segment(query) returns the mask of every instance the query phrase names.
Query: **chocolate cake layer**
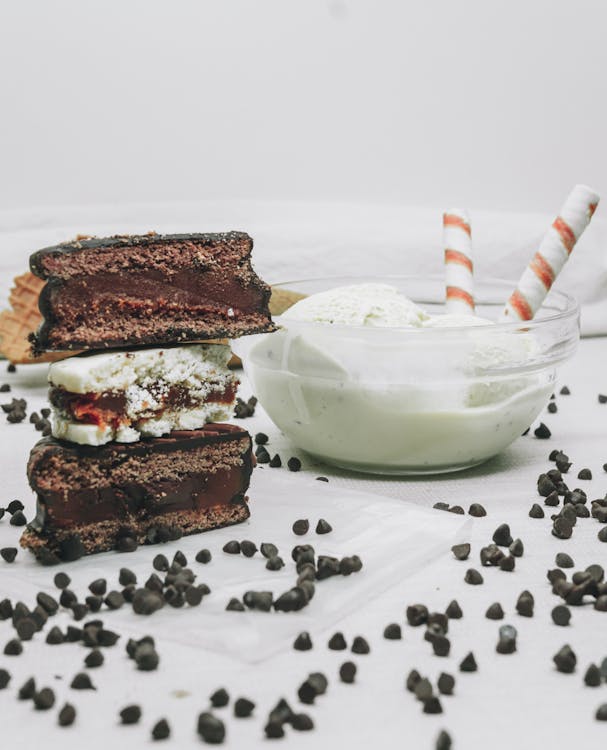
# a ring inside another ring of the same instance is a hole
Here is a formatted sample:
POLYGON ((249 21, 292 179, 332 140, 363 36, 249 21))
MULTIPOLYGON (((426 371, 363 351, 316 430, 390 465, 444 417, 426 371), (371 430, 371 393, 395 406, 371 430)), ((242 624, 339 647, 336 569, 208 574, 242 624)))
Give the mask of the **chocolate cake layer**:
POLYGON ((242 335, 273 330, 268 307, 271 289, 253 272, 250 259, 253 241, 246 233, 231 232, 218 234, 196 234, 124 236, 76 241, 37 251, 29 258, 32 273, 47 281, 39 296, 39 305, 44 321, 33 339, 33 351, 55 350, 98 349, 237 337, 242 335))
POLYGON ((60 559, 69 559, 76 548, 83 554, 114 549, 122 537, 129 537, 140 544, 166 540, 246 520, 249 515, 245 494, 248 488, 253 464, 250 435, 236 425, 213 424, 198 430, 173 432, 166 437, 145 439, 135 443, 112 443, 99 447, 79 445, 48 438, 39 441, 32 450, 28 465, 28 480, 38 499, 38 514, 22 537, 21 543, 38 555, 53 553, 60 559))

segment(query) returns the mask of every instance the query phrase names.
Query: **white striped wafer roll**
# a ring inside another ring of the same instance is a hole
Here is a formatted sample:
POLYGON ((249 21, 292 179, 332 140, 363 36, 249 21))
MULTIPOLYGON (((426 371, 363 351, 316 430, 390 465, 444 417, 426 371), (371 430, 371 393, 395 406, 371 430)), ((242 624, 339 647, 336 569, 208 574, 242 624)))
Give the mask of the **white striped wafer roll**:
POLYGON ((459 314, 474 314, 475 310, 473 286, 473 266, 471 250, 471 231, 469 218, 467 212, 457 209, 453 209, 443 214, 443 240, 445 251, 445 257, 446 309, 448 313, 459 314))
POLYGON ((588 225, 601 197, 585 185, 576 185, 566 200, 559 214, 542 240, 540 246, 522 275, 516 288, 507 302, 503 315, 508 319, 531 320, 540 308, 552 285, 568 259, 576 243, 588 225))

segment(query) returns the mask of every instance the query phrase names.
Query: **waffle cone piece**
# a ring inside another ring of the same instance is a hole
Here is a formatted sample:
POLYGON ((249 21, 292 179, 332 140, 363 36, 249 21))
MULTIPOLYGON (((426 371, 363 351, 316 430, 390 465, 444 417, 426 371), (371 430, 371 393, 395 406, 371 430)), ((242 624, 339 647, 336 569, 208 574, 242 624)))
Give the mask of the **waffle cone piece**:
POLYGON ((33 357, 29 337, 30 333, 35 332, 43 319, 38 307, 38 296, 45 283, 28 271, 14 279, 14 285, 10 292, 9 299, 10 309, 0 312, 0 352, 6 359, 15 364, 26 364, 38 362, 52 362, 73 354, 69 352, 44 353, 38 357, 33 357))

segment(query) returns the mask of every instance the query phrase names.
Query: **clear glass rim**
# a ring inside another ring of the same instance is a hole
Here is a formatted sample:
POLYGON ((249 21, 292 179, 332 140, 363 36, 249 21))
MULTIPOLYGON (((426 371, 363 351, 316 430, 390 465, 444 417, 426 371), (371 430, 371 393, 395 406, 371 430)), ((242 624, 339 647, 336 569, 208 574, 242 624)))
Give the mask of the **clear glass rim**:
MULTIPOLYGON (((580 306, 576 299, 568 293, 552 289, 549 294, 554 299, 560 299, 564 307, 562 310, 526 321, 519 320, 495 323, 490 326, 481 324, 477 325, 451 326, 442 328, 420 327, 373 327, 357 325, 328 324, 324 323, 288 319, 288 326, 349 332, 356 331, 400 332, 413 335, 451 336, 455 334, 483 330, 489 332, 519 332, 523 329, 527 332, 556 322, 575 319, 579 316, 580 306)), ((335 282, 335 287, 358 283, 387 283, 391 280, 401 282, 444 282, 444 277, 436 274, 422 276, 414 275, 395 275, 361 276, 353 275, 304 278, 272 284, 272 289, 297 292, 291 286, 301 284, 335 282)), ((476 285, 481 291, 484 285, 494 285, 507 286, 510 292, 514 290, 516 282, 505 279, 487 277, 474 280, 476 285)), ((412 300, 419 304, 436 304, 436 302, 412 300)), ((281 315, 274 316, 279 324, 281 315)), ((497 304, 497 303, 479 303, 481 304, 497 304)))

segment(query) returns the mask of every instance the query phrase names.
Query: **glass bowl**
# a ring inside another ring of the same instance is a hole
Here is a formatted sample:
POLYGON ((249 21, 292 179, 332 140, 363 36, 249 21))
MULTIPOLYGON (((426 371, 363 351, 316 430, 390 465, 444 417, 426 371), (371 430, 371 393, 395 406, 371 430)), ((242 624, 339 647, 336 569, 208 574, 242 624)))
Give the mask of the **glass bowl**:
MULTIPOLYGON (((482 463, 502 451, 528 428, 548 402, 554 386, 557 366, 573 354, 579 341, 579 309, 575 299, 564 293, 551 290, 539 314, 533 321, 429 328, 348 326, 299 321, 273 316, 280 329, 272 333, 246 337, 232 342, 234 351, 240 356, 254 392, 274 423, 301 449, 324 462, 352 470, 383 474, 429 474, 460 470, 482 463)), ((307 295, 356 283, 382 283, 392 285, 431 315, 444 313, 444 278, 438 277, 395 276, 372 278, 351 276, 292 281, 272 287, 279 293, 307 295)), ((475 279, 476 314, 496 322, 514 286, 509 280, 475 279)))

